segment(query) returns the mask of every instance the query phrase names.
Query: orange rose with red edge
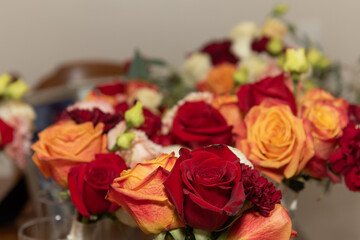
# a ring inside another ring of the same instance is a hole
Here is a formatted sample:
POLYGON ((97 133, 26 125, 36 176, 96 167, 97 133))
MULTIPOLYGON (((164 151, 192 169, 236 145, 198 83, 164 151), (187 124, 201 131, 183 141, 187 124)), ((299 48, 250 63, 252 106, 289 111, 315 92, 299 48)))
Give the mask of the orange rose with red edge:
POLYGON ((223 116, 228 124, 229 125, 234 127, 238 125, 243 118, 242 112, 238 106, 238 97, 235 95, 221 95, 223 96, 218 95, 217 97, 216 95, 211 105, 215 108, 219 110, 219 111, 223 116))
POLYGON ((266 99, 261 105, 253 107, 248 113, 245 118, 244 123, 246 130, 246 135, 244 132, 237 140, 236 146, 243 151, 246 156, 254 165, 258 169, 264 174, 278 182, 282 181, 285 178, 290 178, 299 174, 309 160, 313 157, 314 153, 313 144, 309 130, 309 126, 306 121, 293 115, 289 106, 285 105, 277 105, 266 99))
POLYGON ((308 120, 311 124, 311 133, 314 140, 314 145, 316 154, 319 158, 326 159, 333 151, 337 140, 342 136, 344 127, 348 124, 348 108, 349 104, 342 98, 334 98, 332 95, 321 89, 308 90, 300 102, 299 116, 308 120))
POLYGON ((67 181, 68 173, 72 167, 85 162, 89 162, 95 158, 95 154, 107 152, 107 144, 106 135, 103 135, 104 124, 100 123, 95 126, 95 128, 91 122, 86 122, 82 124, 77 124, 72 121, 62 121, 54 125, 49 127, 39 133, 39 140, 31 146, 34 151, 33 160, 43 174, 47 178, 52 177, 60 186, 65 187, 67 186, 67 181))
POLYGON ((167 196, 163 183, 167 178, 177 159, 172 152, 172 154, 163 154, 153 160, 143 162, 128 170, 123 171, 120 177, 115 179, 108 193, 107 199, 119 205, 130 214, 143 232, 148 234, 150 233, 155 234, 175 228, 182 227, 183 225, 179 219, 174 205, 170 201, 167 196))
POLYGON ((225 240, 239 240, 237 239, 246 240, 274 240, 272 239, 281 240, 288 240, 292 237, 296 237, 296 232, 292 231, 292 223, 288 213, 284 206, 278 203, 268 217, 263 216, 259 213, 253 210, 245 212, 243 216, 235 222, 235 224, 231 227, 228 235, 225 240))
POLYGON ((236 66, 232 64, 227 63, 223 63, 214 67, 209 72, 206 78, 205 77, 204 87, 206 90, 214 93, 221 94, 230 93, 233 88, 235 84, 233 77, 233 76, 236 71, 236 66))

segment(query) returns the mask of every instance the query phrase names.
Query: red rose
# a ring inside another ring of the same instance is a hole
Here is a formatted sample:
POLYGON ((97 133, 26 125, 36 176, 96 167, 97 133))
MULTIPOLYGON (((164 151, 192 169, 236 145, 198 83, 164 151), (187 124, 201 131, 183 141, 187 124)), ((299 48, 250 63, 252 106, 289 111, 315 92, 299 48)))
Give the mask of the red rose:
POLYGON ((325 159, 320 158, 320 157, 315 156, 306 164, 305 169, 306 173, 312 177, 317 178, 324 178, 328 177, 328 161, 325 159))
POLYGON ((240 109, 247 112, 254 106, 259 104, 266 99, 271 99, 278 102, 289 106, 294 114, 296 116, 296 104, 295 99, 293 94, 285 84, 284 77, 284 73, 274 77, 267 77, 258 82, 251 84, 242 85, 238 91, 237 90, 237 94, 239 101, 240 109))
POLYGON ((232 126, 229 126, 224 118, 219 111, 203 101, 197 102, 187 102, 179 107, 178 111, 174 119, 172 127, 172 132, 175 142, 193 148, 214 144, 225 144, 230 145, 232 140, 232 126))
POLYGON ((13 128, 7 124, 1 119, 0 120, 0 147, 4 147, 6 144, 10 143, 13 139, 13 128))
POLYGON ((125 92, 125 90, 126 84, 118 81, 114 81, 114 82, 97 86, 96 85, 96 89, 102 93, 103 94, 112 96, 115 95, 120 94, 124 94, 125 92))
POLYGON ((80 124, 86 122, 92 122, 95 127, 99 122, 105 123, 104 124, 104 133, 108 132, 111 129, 118 123, 122 120, 123 120, 123 116, 119 115, 115 115, 107 113, 102 112, 100 109, 96 108, 91 111, 87 110, 75 109, 71 111, 66 110, 59 114, 56 120, 56 121, 65 120, 69 120, 69 119, 73 120, 78 124, 80 124))
POLYGON ((87 218, 90 218, 90 214, 101 214, 107 212, 114 212, 118 207, 114 204, 106 200, 105 199, 109 186, 117 176, 118 178, 121 172, 127 168, 123 159, 119 156, 113 153, 107 153, 105 154, 96 154, 95 159, 91 162, 82 164, 72 168, 71 169, 68 175, 68 185, 72 201, 76 208, 78 209, 79 213, 87 218))
POLYGON ((222 41, 214 41, 208 44, 201 49, 201 52, 209 54, 211 58, 213 66, 214 65, 219 65, 217 64, 227 63, 236 64, 239 60, 236 56, 232 54, 231 50, 231 46, 232 44, 230 40, 226 40, 222 41))
POLYGON ((360 191, 360 167, 355 167, 357 168, 353 168, 346 176, 345 174, 345 183, 349 190, 354 191, 360 191))
POLYGON ((180 151, 180 156, 167 179, 165 180, 164 185, 183 222, 192 227, 209 231, 213 231, 221 227, 227 221, 230 216, 234 216, 242 207, 245 200, 245 196, 244 187, 241 181, 241 167, 239 158, 234 155, 230 149, 224 145, 214 145, 191 151, 183 148, 180 151))

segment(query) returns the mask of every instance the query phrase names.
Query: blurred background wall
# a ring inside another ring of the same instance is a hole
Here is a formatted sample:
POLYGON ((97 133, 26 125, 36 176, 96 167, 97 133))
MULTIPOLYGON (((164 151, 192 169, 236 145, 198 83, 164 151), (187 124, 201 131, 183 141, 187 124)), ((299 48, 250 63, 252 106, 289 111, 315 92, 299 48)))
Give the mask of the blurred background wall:
MULTIPOLYGON (((0 41, 0 71, 17 71, 23 75, 30 85, 34 86, 41 76, 53 69, 57 64, 68 60, 90 58, 97 58, 121 60, 131 56, 134 48, 139 46, 146 55, 163 57, 176 66, 180 65, 187 53, 199 47, 206 41, 227 35, 231 28, 241 21, 246 20, 252 20, 261 24, 273 5, 280 1, 270 0, 257 1, 249 0, 195 0, 170 1, 166 0, 110 0, 106 1, 94 0, 66 0, 58 1, 36 0, 1 0, 0 5, 1 10, 0 21, 1 36, 0 41)), ((326 53, 331 57, 350 63, 356 62, 360 55, 360 34, 358 30, 360 2, 355 0, 332 1, 326 0, 290 0, 285 2, 290 5, 290 11, 287 17, 321 43, 326 53)))
MULTIPOLYGON (((180 66, 187 53, 198 48, 207 41, 227 35, 233 26, 244 20, 253 20, 260 25, 273 5, 280 1, 268 0, 259 1, 249 0, 195 0, 184 0, 180 1, 158 0, 145 1, 137 0, 101 0, 65 0, 59 1, 37 0, 1 0, 0 5, 1 12, 0 17, 0 72, 11 71, 18 72, 31 86, 35 86, 41 77, 52 71, 57 65, 68 60, 95 59, 123 60, 131 56, 134 48, 140 48, 145 55, 164 58, 176 66, 180 66)), ((332 58, 348 63, 356 63, 360 55, 360 34, 358 30, 360 1, 352 0, 333 1, 325 0, 294 0, 285 2, 291 6, 287 18, 296 23, 314 39, 321 43, 326 54, 332 58)), ((335 186, 332 192, 321 201, 316 200, 321 194, 321 187, 311 183, 300 197, 299 208, 296 218, 296 229, 300 234, 300 239, 324 239, 328 240, 349 239, 360 239, 360 194, 351 193, 342 185, 335 186)))

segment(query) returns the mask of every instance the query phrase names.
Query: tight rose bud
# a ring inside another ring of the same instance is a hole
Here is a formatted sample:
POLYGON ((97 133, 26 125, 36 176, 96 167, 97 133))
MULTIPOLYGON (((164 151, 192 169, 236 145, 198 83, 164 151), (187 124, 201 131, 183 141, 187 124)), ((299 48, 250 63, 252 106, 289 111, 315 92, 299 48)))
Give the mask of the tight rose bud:
POLYGON ((125 119, 128 126, 134 127, 138 127, 142 125, 144 121, 143 109, 143 105, 141 102, 137 102, 134 107, 125 112, 125 119))
POLYGON ((246 66, 242 66, 239 70, 235 72, 233 76, 235 83, 239 85, 247 83, 249 79, 248 75, 249 75, 248 71, 249 72, 247 67, 246 66))
POLYGON ((285 14, 288 10, 289 6, 286 4, 279 4, 275 5, 275 6, 272 12, 273 12, 274 15, 279 16, 285 14))
POLYGON ((10 84, 5 90, 4 95, 8 98, 14 99, 17 100, 21 99, 24 94, 28 91, 28 87, 22 79, 19 79, 13 83, 10 84))
POLYGON ((266 47, 269 52, 273 55, 277 55, 281 53, 283 50, 283 45, 280 39, 276 38, 272 38, 267 44, 266 47))
POLYGON ((2 74, 0 77, 0 94, 2 94, 6 91, 5 90, 10 82, 11 82, 11 76, 8 74, 2 74))
POLYGON ((323 53, 318 50, 314 48, 310 48, 310 49, 307 54, 307 59, 311 66, 315 68, 323 69, 327 68, 330 64, 331 63, 329 59, 324 56, 323 53))
POLYGON ((123 150, 128 149, 131 147, 133 139, 135 138, 135 133, 130 132, 128 133, 123 133, 119 135, 118 136, 116 142, 116 146, 121 149, 123 150))
POLYGON ((286 72, 290 72, 299 74, 307 72, 309 68, 309 65, 306 58, 304 48, 299 48, 301 49, 287 49, 286 51, 285 62, 283 67, 286 72))

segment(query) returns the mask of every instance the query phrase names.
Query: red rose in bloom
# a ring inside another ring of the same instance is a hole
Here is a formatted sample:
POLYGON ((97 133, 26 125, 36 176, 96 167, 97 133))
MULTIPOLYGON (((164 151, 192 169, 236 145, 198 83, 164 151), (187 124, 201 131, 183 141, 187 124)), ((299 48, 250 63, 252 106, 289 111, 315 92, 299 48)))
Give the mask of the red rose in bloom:
POLYGON ((164 185, 183 222, 192 227, 209 231, 213 231, 220 228, 226 222, 230 216, 234 216, 242 207, 245 200, 244 188, 241 179, 241 167, 239 158, 225 145, 215 145, 191 151, 183 148, 180 151, 180 156, 167 179, 165 180, 164 185))
POLYGON ((353 191, 360 191, 360 129, 357 129, 354 122, 350 121, 348 125, 344 128, 343 132, 343 136, 339 139, 339 146, 329 158, 330 163, 333 170, 345 176, 345 182, 349 189, 353 191))
POLYGON ((237 92, 240 108, 242 111, 248 112, 253 106, 258 105, 266 99, 271 99, 278 102, 289 106, 294 114, 296 116, 296 104, 295 99, 293 94, 285 84, 284 77, 284 73, 274 77, 267 77, 258 82, 251 84, 246 84, 241 86, 237 92))
POLYGON ((270 40, 270 38, 268 37, 260 37, 262 38, 254 39, 254 41, 253 41, 251 46, 253 51, 261 53, 262 52, 267 52, 267 45, 270 40))
POLYGON ((13 128, 7 124, 1 119, 0 120, 0 147, 4 147, 6 144, 10 143, 13 139, 13 128))
POLYGON ((104 124, 104 133, 108 132, 111 129, 124 118, 120 115, 115 115, 107 113, 102 112, 100 109, 96 108, 91 111, 87 110, 83 110, 77 109, 70 111, 65 110, 57 117, 56 121, 63 120, 69 120, 69 119, 73 120, 78 124, 80 124, 86 122, 92 122, 95 127, 99 122, 105 123, 104 124))
POLYGON ((351 104, 352 105, 349 105, 348 113, 349 119, 350 121, 354 121, 356 124, 360 124, 360 107, 359 105, 355 105, 351 104))
POLYGON ((174 119, 172 127, 172 132, 175 142, 193 148, 214 144, 225 144, 230 145, 232 140, 232 126, 229 126, 224 118, 217 109, 216 109, 202 101, 197 102, 187 102, 179 107, 178 111, 174 119))
POLYGON ((232 44, 230 40, 226 40, 222 41, 215 41, 208 44, 204 47, 201 50, 201 52, 209 54, 211 58, 212 62, 213 65, 217 65, 222 63, 226 63, 237 64, 238 60, 239 60, 236 56, 232 54, 231 50, 231 46, 232 44))
POLYGON ((115 81, 116 82, 100 85, 95 88, 100 91, 103 94, 112 96, 118 94, 124 94, 125 90, 126 84, 121 82, 115 81))
POLYGON ((112 212, 116 210, 118 206, 106 200, 105 199, 109 186, 117 176, 118 178, 121 172, 127 168, 123 159, 119 156, 113 153, 108 153, 104 154, 96 154, 95 159, 91 162, 82 164, 72 168, 71 169, 68 175, 68 185, 72 201, 76 208, 78 209, 79 213, 89 219, 91 214, 101 214, 107 212, 112 212))

